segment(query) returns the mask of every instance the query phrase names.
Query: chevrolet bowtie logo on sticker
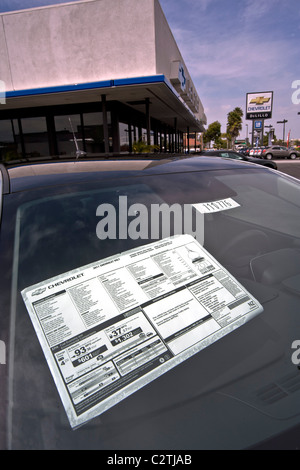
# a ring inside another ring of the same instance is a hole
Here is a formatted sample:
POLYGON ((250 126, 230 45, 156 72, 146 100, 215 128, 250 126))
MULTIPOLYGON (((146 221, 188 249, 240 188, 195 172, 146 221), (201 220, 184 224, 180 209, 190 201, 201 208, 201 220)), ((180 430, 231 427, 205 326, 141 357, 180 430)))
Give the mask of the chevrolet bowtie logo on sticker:
POLYGON ((270 101, 270 97, 268 98, 263 97, 265 96, 260 96, 255 98, 250 101, 250 104, 253 104, 262 105, 270 101))
POLYGON ((39 295, 45 292, 46 290, 46 288, 40 288, 38 289, 33 292, 32 293, 33 296, 39 295))

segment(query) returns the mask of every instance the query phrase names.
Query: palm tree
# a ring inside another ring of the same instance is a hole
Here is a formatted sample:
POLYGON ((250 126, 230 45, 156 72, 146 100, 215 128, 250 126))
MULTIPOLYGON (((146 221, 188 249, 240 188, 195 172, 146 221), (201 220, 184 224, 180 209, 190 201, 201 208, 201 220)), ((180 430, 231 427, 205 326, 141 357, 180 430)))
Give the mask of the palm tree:
POLYGON ((242 128, 242 120, 243 112, 241 108, 237 107, 232 111, 227 114, 227 132, 228 138, 230 142, 231 148, 233 147, 235 139, 237 138, 242 128))

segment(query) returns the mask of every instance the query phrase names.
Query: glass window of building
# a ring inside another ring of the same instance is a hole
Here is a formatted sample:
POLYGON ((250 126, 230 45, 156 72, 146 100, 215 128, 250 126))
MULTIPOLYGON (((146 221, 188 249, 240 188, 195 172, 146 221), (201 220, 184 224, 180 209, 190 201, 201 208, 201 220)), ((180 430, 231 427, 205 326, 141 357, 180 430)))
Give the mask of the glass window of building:
MULTIPOLYGON (((83 134, 85 145, 84 150, 88 153, 104 153, 105 151, 104 133, 103 122, 103 116, 102 112, 97 112, 93 113, 87 113, 83 114, 83 124, 84 122, 83 130, 83 134)), ((107 112, 108 135, 109 139, 109 145, 111 145, 111 113, 107 112)), ((108 151, 112 151, 111 147, 108 151)))
MULTIPOLYGON (((120 146, 120 150, 122 153, 126 152, 130 152, 130 141, 129 130, 129 126, 127 123, 119 122, 119 126, 120 146)), ((131 142, 132 144, 132 139, 131 142)))
POLYGON ((22 154, 19 130, 18 121, 15 119, 9 119, 5 120, 0 120, 0 159, 7 161, 16 159, 21 158, 22 154))
POLYGON ((80 150, 85 151, 84 147, 82 131, 81 119, 80 114, 69 115, 55 116, 55 126, 57 143, 58 155, 67 155, 74 154, 77 149, 77 144, 79 149, 80 150))
POLYGON ((27 118, 21 119, 21 125, 24 145, 25 157, 32 157, 49 156, 49 144, 47 128, 46 119, 45 117, 34 117, 32 118, 27 118))

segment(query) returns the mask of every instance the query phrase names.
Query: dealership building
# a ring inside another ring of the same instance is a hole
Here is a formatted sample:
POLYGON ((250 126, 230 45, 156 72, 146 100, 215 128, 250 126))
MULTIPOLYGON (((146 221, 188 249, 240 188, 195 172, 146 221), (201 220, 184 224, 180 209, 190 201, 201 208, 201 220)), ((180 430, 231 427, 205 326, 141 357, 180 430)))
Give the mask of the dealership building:
POLYGON ((167 22, 158 0, 84 0, 75 2, 0 14, 0 148, 2 157, 9 159, 23 157, 63 156, 73 155, 76 149, 99 156, 105 155, 130 154, 137 149, 137 142, 141 142, 160 152, 183 152, 184 134, 204 132, 206 118, 202 104, 188 70, 167 22))

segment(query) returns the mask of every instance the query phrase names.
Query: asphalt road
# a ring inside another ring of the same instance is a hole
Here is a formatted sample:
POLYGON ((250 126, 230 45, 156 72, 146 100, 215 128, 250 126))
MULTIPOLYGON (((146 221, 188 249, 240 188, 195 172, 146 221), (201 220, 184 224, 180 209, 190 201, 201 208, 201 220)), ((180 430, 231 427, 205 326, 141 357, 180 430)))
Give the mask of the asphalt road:
POLYGON ((278 170, 289 175, 294 177, 300 180, 300 159, 294 160, 277 159, 275 160, 278 167, 278 170))

